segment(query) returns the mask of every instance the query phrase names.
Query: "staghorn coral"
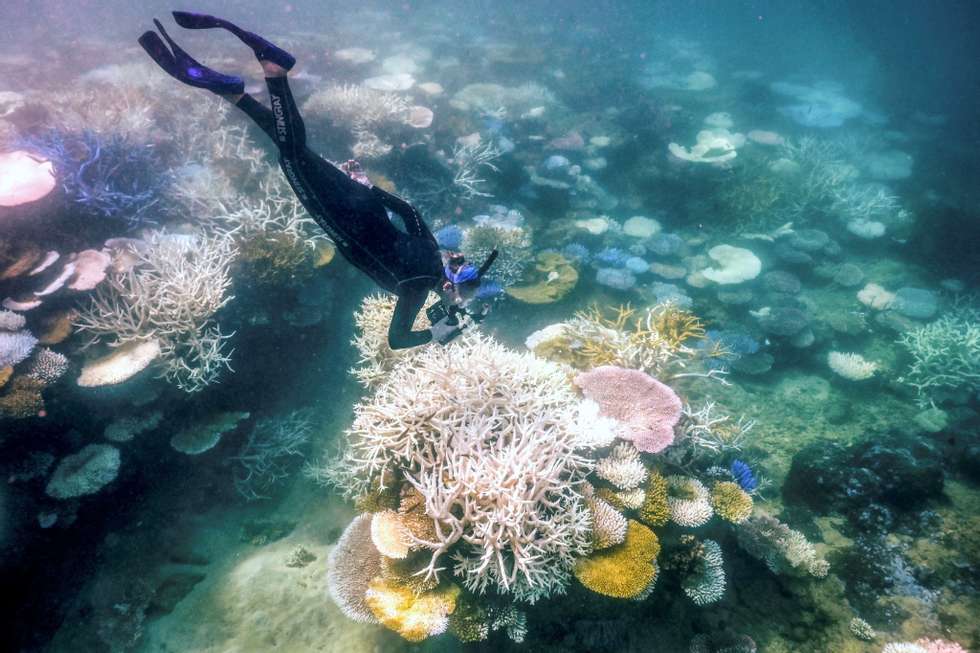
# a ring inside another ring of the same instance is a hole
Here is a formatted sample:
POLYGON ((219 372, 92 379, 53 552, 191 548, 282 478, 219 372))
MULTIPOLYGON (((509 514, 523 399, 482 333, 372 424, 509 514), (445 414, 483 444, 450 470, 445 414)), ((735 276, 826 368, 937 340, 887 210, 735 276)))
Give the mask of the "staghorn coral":
POLYGON ((272 489, 290 475, 290 459, 304 459, 307 446, 314 429, 311 414, 308 410, 297 410, 280 417, 272 417, 261 420, 253 427, 237 455, 232 459, 237 465, 235 486, 239 493, 249 500, 267 498, 272 489))
POLYGON ((437 578, 447 554, 454 560, 453 572, 470 591, 482 592, 492 588, 530 602, 563 591, 574 558, 587 552, 591 545, 591 518, 576 488, 592 469, 588 461, 576 452, 584 441, 576 429, 577 402, 560 367, 525 354, 518 354, 474 333, 445 347, 425 349, 395 368, 375 393, 355 406, 355 422, 346 432, 341 455, 323 469, 321 475, 351 498, 365 494, 388 482, 387 473, 403 477, 423 497, 425 514, 434 520, 436 538, 414 543, 429 550, 430 561, 420 573, 437 578))
POLYGON ((100 217, 121 220, 132 230, 154 222, 149 211, 159 200, 164 186, 169 180, 169 175, 158 174, 165 166, 158 150, 132 141, 127 136, 117 133, 102 135, 87 129, 80 132, 49 130, 32 136, 23 142, 24 147, 42 155, 54 163, 55 174, 65 191, 65 198, 77 212, 86 217, 100 217))
POLYGON ((615 445, 610 455, 597 461, 595 471, 596 475, 604 480, 608 481, 621 490, 629 490, 637 487, 647 480, 647 470, 640 459, 639 452, 629 441, 615 445))
MULTIPOLYGON (((623 424, 618 437, 631 441, 640 452, 657 453, 668 447, 674 440, 674 426, 681 415, 681 402, 673 390, 644 372, 607 365, 577 375, 574 380, 575 384, 582 389, 586 397, 598 403, 602 414, 617 420, 623 424)), ((631 486, 622 489, 628 489, 642 483, 642 478, 631 486)))
POLYGON ((942 317, 924 326, 905 332, 899 340, 911 359, 907 372, 898 380, 916 389, 921 405, 942 401, 951 394, 965 389, 975 393, 980 387, 980 311, 964 308, 942 317))
POLYGON ((636 598, 649 591, 656 580, 658 573, 656 562, 660 549, 659 539, 652 531, 638 522, 630 520, 628 526, 624 543, 594 553, 577 561, 574 568, 575 577, 587 588, 597 593, 615 598, 636 598))
POLYGON ((790 528, 769 515, 757 515, 746 520, 737 531, 737 539, 739 544, 747 553, 764 562, 773 573, 807 574, 820 578, 825 577, 830 569, 828 563, 819 556, 814 548, 801 533, 790 528))
MULTIPOLYGON (((577 313, 573 319, 548 328, 549 332, 533 339, 535 353, 570 364, 578 369, 587 370, 604 365, 612 365, 645 372, 658 379, 665 381, 694 374, 685 371, 688 365, 702 358, 699 350, 692 345, 704 335, 700 323, 690 314, 668 302, 638 310, 627 305, 605 312, 594 306, 586 311, 577 313)), ((718 370, 711 370, 703 376, 715 377, 719 375, 718 370)))
MULTIPOLYGON (((397 297, 390 295, 374 294, 363 299, 359 310, 355 312, 354 317, 357 333, 352 343, 359 352, 359 363, 350 371, 364 387, 372 388, 382 383, 396 365, 417 355, 423 350, 424 346, 411 349, 392 350, 388 343, 388 329, 393 315, 397 297)), ((416 317, 412 330, 422 330, 430 327, 424 308, 416 317)), ((439 300, 437 295, 431 292, 424 306, 425 310, 439 300)))
POLYGON ((735 524, 740 524, 751 516, 753 507, 753 499, 738 483, 727 481, 714 483, 711 492, 711 502, 716 514, 723 519, 735 524))
POLYGON ((228 237, 180 236, 153 231, 146 239, 146 247, 132 250, 137 264, 125 272, 111 274, 91 295, 91 303, 76 316, 76 326, 90 336, 88 346, 100 341, 114 347, 153 340, 159 341, 161 356, 157 362, 164 378, 186 392, 196 392, 217 381, 223 368, 230 368, 230 355, 223 350, 227 337, 213 321, 215 313, 233 298, 226 293, 231 284, 229 268, 235 254, 233 243, 228 237))
POLYGON ((671 515, 671 510, 668 498, 668 482, 659 472, 652 472, 646 487, 645 499, 638 512, 639 519, 648 526, 659 527, 666 525, 671 515))
POLYGON ((396 632, 408 641, 419 642, 430 636, 440 634, 447 630, 449 623, 449 617, 455 610, 460 591, 456 585, 450 583, 445 586, 418 595, 409 588, 387 579, 379 577, 371 581, 365 593, 365 602, 376 618, 382 625, 396 632))
POLYGON ((696 478, 675 475, 666 477, 670 517, 673 522, 684 527, 698 527, 708 522, 713 515, 710 491, 696 478))

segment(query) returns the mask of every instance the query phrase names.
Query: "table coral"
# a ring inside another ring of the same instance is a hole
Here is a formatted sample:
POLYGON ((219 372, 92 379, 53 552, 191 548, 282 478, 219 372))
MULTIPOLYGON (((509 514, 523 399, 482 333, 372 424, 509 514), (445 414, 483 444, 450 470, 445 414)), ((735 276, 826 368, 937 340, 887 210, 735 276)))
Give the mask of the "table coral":
POLYGON ((599 551, 577 561, 574 570, 575 576, 585 587, 599 594, 616 598, 634 598, 646 592, 656 580, 658 572, 656 559, 660 551, 660 545, 657 536, 649 529, 638 522, 630 519, 624 543, 599 551))

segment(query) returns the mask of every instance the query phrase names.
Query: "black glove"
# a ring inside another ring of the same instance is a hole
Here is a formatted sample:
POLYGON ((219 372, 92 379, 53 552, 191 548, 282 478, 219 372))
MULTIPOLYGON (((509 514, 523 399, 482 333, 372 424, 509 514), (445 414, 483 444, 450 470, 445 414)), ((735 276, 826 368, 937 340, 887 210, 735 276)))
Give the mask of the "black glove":
POLYGON ((432 335, 432 340, 441 344, 446 345, 462 333, 463 326, 459 321, 454 319, 448 315, 431 326, 429 331, 432 335))

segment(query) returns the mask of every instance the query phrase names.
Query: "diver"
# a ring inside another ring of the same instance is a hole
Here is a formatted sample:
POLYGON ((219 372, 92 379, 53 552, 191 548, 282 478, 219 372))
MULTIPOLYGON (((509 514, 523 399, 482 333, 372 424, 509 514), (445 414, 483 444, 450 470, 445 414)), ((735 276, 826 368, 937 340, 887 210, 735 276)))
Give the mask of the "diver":
POLYGON ((268 108, 245 92, 242 78, 221 74, 195 61, 171 39, 158 20, 153 21, 166 43, 153 31, 147 31, 138 39, 141 46, 165 72, 183 83, 213 92, 242 109, 279 147, 279 163, 294 193, 319 226, 326 232, 344 258, 398 298, 388 332, 388 344, 393 349, 403 349, 435 341, 445 344, 460 334, 465 327, 486 317, 489 305, 470 313, 481 279, 496 257, 496 249, 478 269, 457 253, 442 253, 431 231, 411 204, 373 185, 355 160, 337 167, 306 147, 305 127, 287 82, 287 72, 295 65, 295 58, 266 40, 223 19, 207 15, 176 11, 172 13, 178 25, 191 29, 223 28, 231 32, 252 49, 264 71, 272 108, 268 108), (431 328, 415 331, 412 327, 431 290, 437 292, 441 300, 426 311, 431 328), (400 217, 405 229, 397 228, 387 210, 400 217))

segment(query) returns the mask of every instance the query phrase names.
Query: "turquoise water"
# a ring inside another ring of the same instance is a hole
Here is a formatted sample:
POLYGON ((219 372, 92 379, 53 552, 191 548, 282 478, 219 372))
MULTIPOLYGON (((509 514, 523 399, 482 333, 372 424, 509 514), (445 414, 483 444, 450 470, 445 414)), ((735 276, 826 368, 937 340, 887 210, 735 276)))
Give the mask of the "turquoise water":
POLYGON ((331 161, 359 160, 372 183, 413 203, 443 246, 477 263, 499 248, 477 301, 493 310, 452 342, 392 352, 386 338, 395 300, 344 259, 291 191, 270 139, 232 104, 166 76, 135 42, 157 16, 182 47, 207 66, 244 79, 244 92, 269 105, 261 68, 247 47, 225 31, 180 29, 163 6, 40 2, 7 7, 0 31, 0 467, 0 557, 5 583, 3 651, 664 651, 943 652, 977 650, 980 309, 977 300, 977 10, 968 3, 535 3, 212 3, 199 7, 254 31, 296 55, 289 78, 312 149, 331 161))

